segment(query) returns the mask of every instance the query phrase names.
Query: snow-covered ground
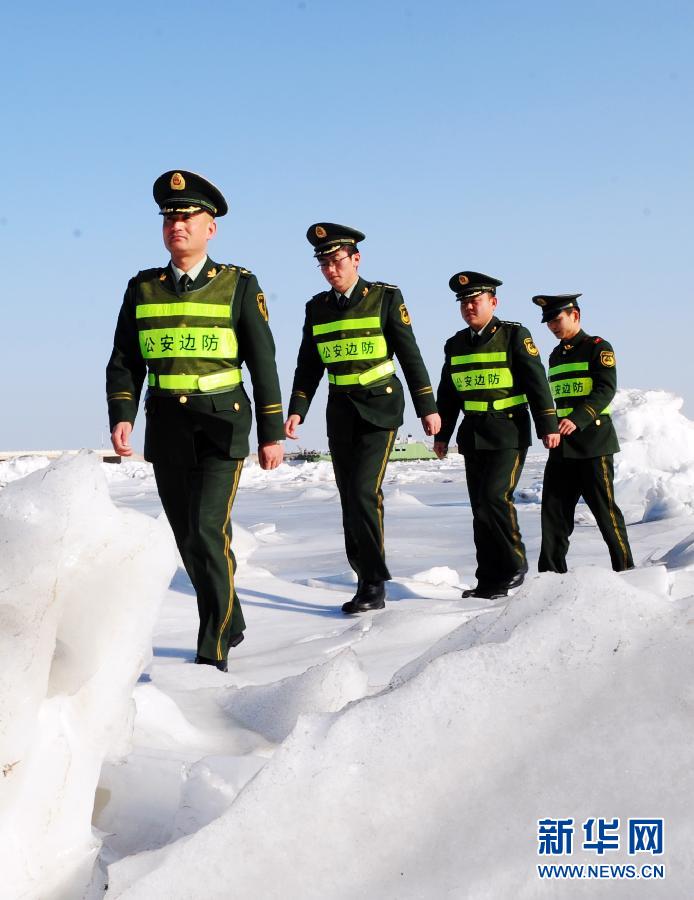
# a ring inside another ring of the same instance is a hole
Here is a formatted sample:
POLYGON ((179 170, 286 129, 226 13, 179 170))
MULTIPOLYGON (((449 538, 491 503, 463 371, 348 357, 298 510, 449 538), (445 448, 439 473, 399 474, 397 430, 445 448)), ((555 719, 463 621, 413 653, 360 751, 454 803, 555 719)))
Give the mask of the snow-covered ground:
MULTIPOLYGON (((678 399, 661 392, 623 391, 613 404, 623 451, 617 458, 617 497, 626 515, 637 570, 615 575, 591 515, 579 504, 567 575, 532 574, 512 599, 494 604, 461 600, 460 589, 474 582, 474 550, 462 459, 390 465, 385 482, 388 560, 394 577, 385 611, 346 619, 339 606, 353 594, 354 578, 344 559, 337 493, 329 462, 284 465, 272 474, 247 466, 234 509, 237 584, 247 621, 246 639, 230 656, 229 673, 192 665, 197 622, 194 595, 175 555, 148 464, 101 465, 94 456, 0 463, 0 643, 0 899, 5 900, 184 900, 352 898, 644 897, 685 898, 694 894, 694 776, 691 745, 694 612, 694 424, 682 417, 678 399), (540 853, 540 831, 570 818, 574 844, 563 856, 540 853), (642 819, 662 820, 662 854, 646 841, 629 853, 630 827, 642 819), (539 879, 538 864, 585 864, 582 879, 539 879), (595 885, 587 866, 604 875, 631 864, 640 876, 595 885), (601 855, 593 844, 598 836, 608 841, 601 855)), ((543 453, 529 455, 517 495, 520 523, 532 568, 537 558, 543 453)))

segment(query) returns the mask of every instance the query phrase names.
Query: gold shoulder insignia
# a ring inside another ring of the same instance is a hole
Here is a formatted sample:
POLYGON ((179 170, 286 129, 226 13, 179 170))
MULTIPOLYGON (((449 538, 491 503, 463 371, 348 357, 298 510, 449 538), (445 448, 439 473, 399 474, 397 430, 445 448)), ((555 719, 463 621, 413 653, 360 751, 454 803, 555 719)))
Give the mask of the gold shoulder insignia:
POLYGON ((399 306, 400 317, 403 324, 409 326, 411 325, 411 319, 405 304, 404 303, 399 306))
POLYGON ((242 267, 238 267, 239 269, 240 274, 244 276, 249 276, 253 273, 251 271, 242 267))
POLYGON ((613 351, 603 350, 600 354, 600 361, 603 367, 615 367, 615 356, 613 351))
POLYGON ((160 282, 166 281, 167 275, 165 271, 163 271, 159 278, 160 282))
POLYGON ((534 356, 539 356, 539 351, 535 345, 532 338, 529 337, 524 339, 524 344, 527 351, 529 355, 534 356))
POLYGON ((214 267, 208 271, 206 277, 209 279, 216 277, 217 273, 217 271, 216 267, 214 267))
POLYGON ((257 294, 257 302, 258 308, 261 314, 267 323, 269 317, 265 297, 262 292, 257 294))

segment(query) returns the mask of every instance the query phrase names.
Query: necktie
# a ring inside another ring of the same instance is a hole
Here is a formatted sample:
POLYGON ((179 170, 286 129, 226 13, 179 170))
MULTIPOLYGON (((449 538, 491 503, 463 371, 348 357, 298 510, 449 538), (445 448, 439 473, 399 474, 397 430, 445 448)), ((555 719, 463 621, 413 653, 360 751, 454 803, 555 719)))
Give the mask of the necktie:
POLYGON ((348 306, 349 302, 349 297, 343 294, 336 294, 336 298, 337 305, 339 309, 344 309, 348 306))
POLYGON ((192 280, 189 275, 184 273, 180 278, 178 284, 178 292, 181 293, 189 291, 192 283, 192 280))
POLYGON ((471 333, 471 342, 472 346, 477 346, 479 342, 480 338, 479 334, 478 334, 473 331, 471 333))

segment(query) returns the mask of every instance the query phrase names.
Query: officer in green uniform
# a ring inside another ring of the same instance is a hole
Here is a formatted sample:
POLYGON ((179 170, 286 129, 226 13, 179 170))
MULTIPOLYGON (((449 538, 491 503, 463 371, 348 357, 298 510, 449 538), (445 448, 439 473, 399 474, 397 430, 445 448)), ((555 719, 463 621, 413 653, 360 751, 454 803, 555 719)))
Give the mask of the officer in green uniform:
POLYGON ((612 346, 600 337, 587 335, 581 328, 581 315, 577 300, 582 294, 543 295, 533 296, 533 302, 542 308, 542 319, 560 342, 549 357, 549 380, 559 419, 560 445, 550 451, 544 474, 542 505, 542 541, 538 569, 542 571, 567 572, 566 556, 574 526, 574 511, 581 495, 592 512, 608 548, 613 570, 620 571, 634 567, 623 515, 615 502, 613 482, 613 454, 620 450, 609 408, 617 387, 615 355, 612 346))
POLYGON ((129 281, 116 327, 113 350, 107 368, 107 394, 112 443, 119 456, 131 456, 130 438, 144 381, 147 377, 145 458, 152 463, 158 490, 186 569, 196 592, 200 620, 196 661, 226 671, 228 649, 243 640, 244 618, 234 586, 235 557, 231 549, 231 511, 244 459, 248 454, 252 407, 242 383, 242 361, 247 367, 252 380, 261 467, 271 470, 282 462, 283 418, 273 339, 269 328, 266 303, 255 276, 241 267, 216 263, 207 256, 207 243, 216 233, 216 219, 229 210, 223 195, 213 184, 195 173, 181 170, 166 172, 154 182, 153 195, 163 217, 163 241, 172 258, 166 267, 143 270, 129 281))
POLYGON ((306 232, 321 270, 332 289, 318 293, 306 305, 306 314, 285 429, 287 437, 296 438, 298 425, 303 422, 325 369, 328 373, 327 433, 336 481, 340 495, 347 557, 359 580, 355 596, 341 607, 346 615, 385 607, 385 582, 391 578, 385 561, 382 483, 397 429, 403 423, 404 393, 392 358, 395 353, 401 366, 418 416, 427 434, 436 434, 440 425, 430 381, 413 333, 411 321, 399 288, 384 283, 364 281, 358 274, 360 255, 357 245, 366 235, 346 226, 325 222, 312 225, 306 232))
POLYGON ((465 271, 452 276, 448 284, 461 305, 461 314, 469 327, 458 332, 445 344, 445 360, 437 396, 442 425, 433 448, 440 459, 444 458, 461 409, 464 416, 457 434, 458 449, 465 457, 466 478, 473 516, 473 530, 477 559, 477 587, 463 591, 463 595, 490 599, 506 596, 509 590, 521 584, 528 567, 513 501, 513 494, 521 474, 531 437, 529 405, 538 435, 548 448, 559 443, 557 419, 539 353, 528 330, 518 323, 499 320, 494 314, 497 305, 496 290, 503 282, 482 273, 465 271))

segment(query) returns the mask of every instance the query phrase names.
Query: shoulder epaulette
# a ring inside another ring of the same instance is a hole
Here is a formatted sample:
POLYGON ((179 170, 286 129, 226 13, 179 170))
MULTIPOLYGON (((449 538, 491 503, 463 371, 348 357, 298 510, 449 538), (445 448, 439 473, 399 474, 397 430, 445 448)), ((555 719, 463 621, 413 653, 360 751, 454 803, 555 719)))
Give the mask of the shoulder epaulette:
POLYGON ((160 278, 166 274, 166 267, 154 267, 148 269, 139 271, 135 277, 139 281, 144 281, 156 278, 160 278))
POLYGON ((396 290, 398 289, 398 286, 380 281, 377 281, 370 283, 375 286, 376 285, 381 286, 385 288, 396 290))
POLYGON ((312 296, 308 302, 316 301, 318 300, 325 299, 328 295, 329 291, 322 291, 312 296))
POLYGON ((503 325, 507 325, 515 327, 522 327, 522 323, 506 320, 499 320, 499 323, 503 325))
POLYGON ((603 340, 602 338, 598 336, 593 336, 592 339, 593 343, 597 344, 602 342, 603 340))
POLYGON ((233 271, 234 270, 238 270, 240 275, 247 277, 253 274, 252 271, 236 265, 230 264, 220 264, 220 270, 228 269, 233 271))

